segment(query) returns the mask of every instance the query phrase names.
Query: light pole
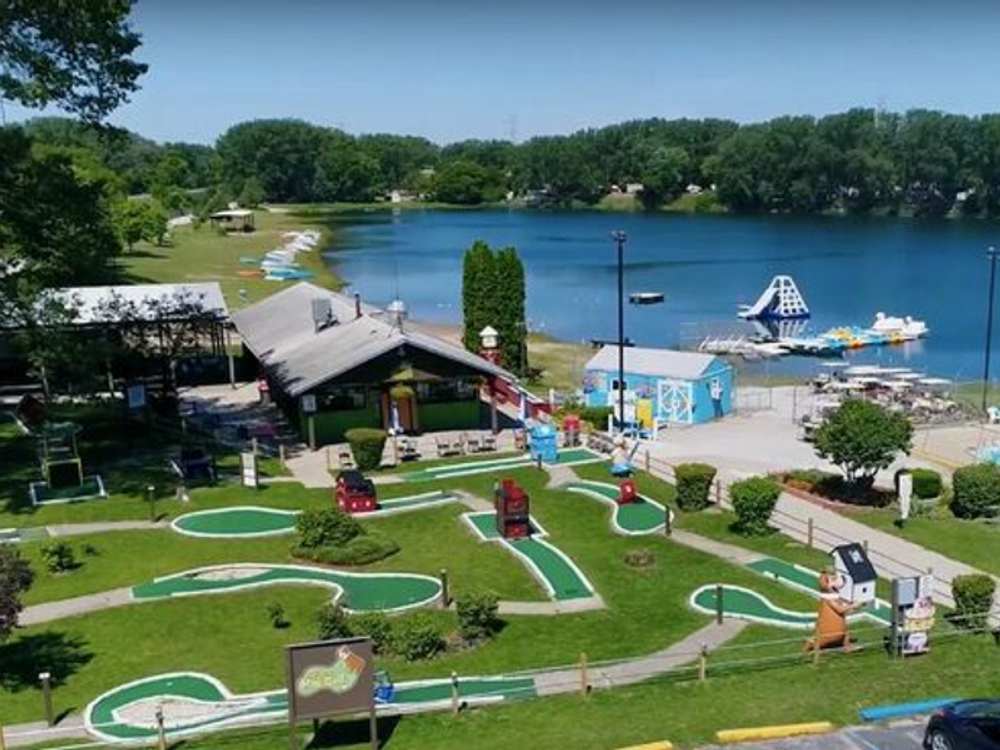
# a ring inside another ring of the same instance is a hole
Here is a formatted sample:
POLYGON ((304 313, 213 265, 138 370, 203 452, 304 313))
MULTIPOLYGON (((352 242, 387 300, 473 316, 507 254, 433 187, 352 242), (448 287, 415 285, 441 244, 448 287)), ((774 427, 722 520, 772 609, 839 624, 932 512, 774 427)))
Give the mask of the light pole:
POLYGON ((985 347, 984 378, 982 396, 982 410, 986 411, 988 404, 992 335, 996 274, 996 264, 998 256, 998 252, 994 247, 990 247, 987 252, 987 257, 990 263, 990 276, 986 334, 985 347))
POLYGON ((618 302, 618 411, 620 432, 624 433, 625 427, 625 406, 624 349, 625 345, 624 326, 624 249, 627 238, 625 231, 621 230, 616 230, 611 234, 617 248, 617 280, 618 302))

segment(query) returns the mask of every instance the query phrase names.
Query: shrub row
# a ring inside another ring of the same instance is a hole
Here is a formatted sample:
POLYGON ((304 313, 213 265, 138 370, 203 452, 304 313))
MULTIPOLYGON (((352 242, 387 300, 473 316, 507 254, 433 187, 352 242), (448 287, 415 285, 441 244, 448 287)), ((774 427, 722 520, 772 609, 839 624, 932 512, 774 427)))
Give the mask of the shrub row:
POLYGON ((991 515, 1000 504, 1000 468, 990 462, 958 468, 953 475, 953 490, 952 511, 958 518, 971 519, 991 515))
POLYGON ((345 433, 345 437, 350 446, 355 461, 359 470, 364 471, 371 471, 379 468, 385 445, 387 434, 385 430, 373 428, 352 428, 345 433))
POLYGON ((747 536, 762 536, 770 533, 769 520, 781 493, 780 483, 769 477, 752 477, 732 483, 729 494, 737 518, 735 531, 747 536))
POLYGON ((715 467, 701 463, 678 464, 675 469, 677 503, 680 509, 688 512, 701 510, 709 506, 710 502, 712 484, 717 473, 715 467))
POLYGON ((331 603, 320 610, 318 618, 319 636, 321 640, 366 636, 372 639, 373 647, 377 653, 398 656, 408 661, 430 659, 444 651, 447 644, 436 623, 428 614, 422 613, 410 617, 393 620, 382 613, 369 613, 353 616, 347 614, 339 604, 331 603))

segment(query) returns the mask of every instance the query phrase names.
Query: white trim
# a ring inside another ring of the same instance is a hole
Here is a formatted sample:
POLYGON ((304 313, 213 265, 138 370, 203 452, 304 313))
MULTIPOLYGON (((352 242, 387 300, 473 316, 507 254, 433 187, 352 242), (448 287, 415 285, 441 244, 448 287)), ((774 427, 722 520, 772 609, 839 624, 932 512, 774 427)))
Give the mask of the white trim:
MULTIPOLYGON (((807 623, 794 623, 760 617, 748 614, 736 613, 723 609, 724 617, 789 629, 798 630, 814 630, 816 615, 813 615, 812 621, 807 623)), ((798 612, 790 610, 777 606, 766 596, 757 591, 736 585, 722 584, 723 588, 740 592, 757 597, 773 610, 778 613, 794 617, 809 617, 808 613, 798 612)), ((708 590, 715 590, 718 584, 710 584, 698 588, 689 596, 689 606, 696 611, 708 615, 716 616, 717 610, 708 608, 698 604, 696 600, 699 594, 708 590)))
MULTIPOLYGON (((345 578, 365 579, 382 578, 398 578, 403 577, 433 582, 437 588, 437 593, 431 597, 417 602, 400 606, 375 610, 354 610, 344 606, 344 611, 350 613, 361 613, 375 611, 390 613, 402 612, 424 607, 438 600, 443 592, 439 579, 426 575, 414 573, 353 573, 334 568, 325 568, 301 565, 266 563, 235 563, 233 564, 220 564, 191 569, 174 574, 153 578, 153 584, 161 583, 180 578, 187 578, 198 574, 220 570, 229 570, 245 568, 265 568, 271 571, 290 570, 341 576, 345 578)), ((156 597, 134 598, 134 586, 130 590, 130 597, 133 602, 139 603, 169 599, 230 593, 238 591, 284 585, 300 585, 325 587, 336 591, 333 601, 338 603, 345 593, 344 588, 333 580, 304 579, 258 581, 254 583, 234 583, 216 588, 199 591, 172 593, 156 597)))
MULTIPOLYGON (((616 533, 626 536, 644 536, 656 533, 664 529, 666 525, 665 521, 646 531, 630 531, 622 527, 618 521, 618 516, 623 506, 596 491, 581 487, 565 486, 565 491, 592 497, 613 508, 611 523, 616 533)), ((662 504, 643 495, 638 496, 644 502, 659 508, 664 516, 667 510, 662 504)), ((605 487, 611 489, 618 489, 612 484, 588 480, 581 480, 582 484, 605 487)), ((671 522, 675 520, 675 515, 671 509, 670 514, 671 522)))

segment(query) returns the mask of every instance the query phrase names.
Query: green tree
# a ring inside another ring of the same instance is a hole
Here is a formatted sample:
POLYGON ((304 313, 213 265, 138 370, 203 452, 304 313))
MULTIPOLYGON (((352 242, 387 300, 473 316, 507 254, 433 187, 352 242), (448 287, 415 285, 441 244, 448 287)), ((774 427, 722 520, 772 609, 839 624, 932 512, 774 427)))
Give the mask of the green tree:
POLYGON ((34 574, 28 563, 21 555, 18 549, 11 545, 0 545, 0 643, 4 642, 17 626, 19 615, 23 608, 21 597, 30 587, 34 579, 34 574))
POLYGON ((263 187, 258 179, 254 177, 250 177, 244 182, 238 198, 238 203, 242 206, 248 208, 256 208, 264 201, 265 195, 263 187))
POLYGON ((138 88, 137 81, 148 67, 133 60, 131 56, 139 46, 140 38, 126 22, 132 6, 132 0, 86 0, 70 3, 59 0, 5 0, 0 6, 0 95, 29 107, 38 108, 54 104, 87 120, 100 121, 121 104, 138 88))
POLYGON ((480 333, 486 326, 491 326, 498 330, 496 302, 497 297, 496 290, 497 280, 495 255, 483 240, 478 240, 466 251, 463 262, 463 286, 462 290, 463 312, 463 342, 468 351, 477 352, 481 349, 480 333))
POLYGON ((815 437, 815 450, 820 457, 828 460, 841 468, 847 481, 858 488, 867 489, 871 487, 877 472, 890 466, 900 453, 909 453, 913 429, 908 419, 904 416, 890 412, 878 404, 857 399, 851 399, 843 403, 817 431, 815 437))
POLYGON ((489 174, 485 168, 471 161, 457 160, 449 163, 435 173, 432 184, 432 191, 435 200, 445 203, 464 205, 474 205, 484 202, 489 185, 489 174))
POLYGON ((323 201, 365 202, 373 200, 379 191, 379 166, 377 160, 363 149, 353 137, 338 131, 330 131, 324 141, 319 156, 315 192, 323 201))
POLYGON ((500 336, 501 361, 504 367, 515 374, 525 376, 528 370, 527 351, 527 330, 525 305, 526 297, 524 268, 516 248, 506 246, 497 253, 495 263, 496 280, 494 305, 496 321, 494 325, 500 336))
POLYGON ((643 185, 642 200, 647 207, 656 207, 680 194, 685 186, 685 180, 690 170, 690 159, 684 148, 674 147, 660 147, 655 149, 645 167, 641 180, 643 185))
POLYGON ((115 223, 119 234, 126 246, 128 252, 132 252, 136 242, 145 241, 162 244, 167 231, 167 218, 163 209, 156 203, 145 200, 124 200, 117 205, 115 211, 115 223))

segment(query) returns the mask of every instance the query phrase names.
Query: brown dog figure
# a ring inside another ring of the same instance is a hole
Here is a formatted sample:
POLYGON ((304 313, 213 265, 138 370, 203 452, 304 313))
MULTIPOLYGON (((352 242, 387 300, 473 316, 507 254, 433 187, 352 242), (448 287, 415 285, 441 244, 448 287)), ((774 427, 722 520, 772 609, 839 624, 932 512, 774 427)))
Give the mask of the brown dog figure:
POLYGON ((819 584, 821 599, 818 611, 815 636, 806 641, 805 650, 810 651, 818 649, 841 648, 846 651, 851 649, 847 618, 857 607, 841 598, 840 592, 843 582, 839 574, 832 571, 825 571, 820 575, 819 584))

